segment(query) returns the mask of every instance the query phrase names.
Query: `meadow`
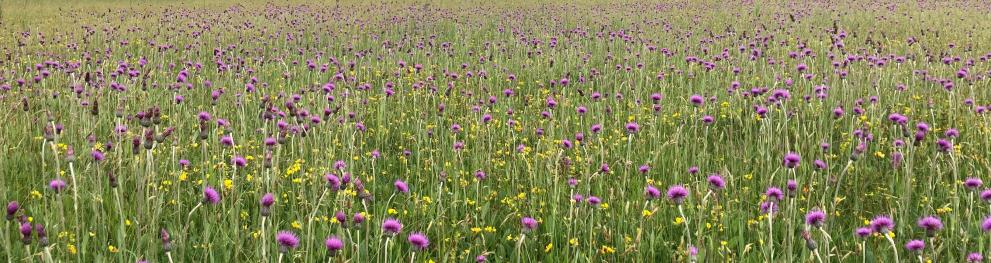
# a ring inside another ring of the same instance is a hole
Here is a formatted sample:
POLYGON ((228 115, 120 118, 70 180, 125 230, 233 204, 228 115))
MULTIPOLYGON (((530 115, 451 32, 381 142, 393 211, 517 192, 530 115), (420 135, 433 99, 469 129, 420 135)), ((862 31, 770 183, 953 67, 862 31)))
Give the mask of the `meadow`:
POLYGON ((5 1, 0 4, 0 201, 7 203, 0 233, 0 262, 843 262, 983 262, 991 244, 991 188, 982 184, 991 174, 991 22, 989 1, 816 1, 797 3, 770 1, 357 1, 160 1, 83 0, 5 1))

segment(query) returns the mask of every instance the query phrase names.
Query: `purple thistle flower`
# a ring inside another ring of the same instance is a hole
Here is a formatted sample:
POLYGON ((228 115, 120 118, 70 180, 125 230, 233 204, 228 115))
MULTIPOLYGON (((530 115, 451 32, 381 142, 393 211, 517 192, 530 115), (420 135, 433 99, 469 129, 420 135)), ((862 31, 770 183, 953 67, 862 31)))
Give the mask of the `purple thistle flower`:
POLYGON ((646 164, 639 166, 638 171, 643 174, 649 172, 650 168, 650 166, 646 164))
POLYGON ((419 250, 423 250, 427 248, 430 244, 429 240, 426 235, 423 234, 418 232, 414 232, 409 235, 408 238, 409 243, 419 250))
POLYGON ((260 204, 264 207, 269 207, 273 205, 275 201, 274 196, 272 193, 267 193, 263 195, 263 196, 260 200, 260 204))
POLYGON ((980 199, 986 202, 991 202, 991 189, 984 189, 979 195, 980 199))
POLYGON ((652 185, 647 185, 645 188, 645 195, 649 201, 650 200, 656 199, 660 197, 660 190, 655 187, 652 185))
POLYGON ((97 162, 103 161, 105 158, 105 156, 101 151, 97 150, 93 150, 91 153, 92 158, 97 162))
POLYGON ((936 231, 940 230, 944 227, 941 221, 938 217, 932 216, 927 216, 919 219, 917 222, 918 227, 919 227, 926 231, 929 236, 934 235, 936 231))
POLYGON ((358 212, 360 213, 355 213, 352 218, 352 222, 356 225, 359 225, 365 221, 365 217, 362 213, 358 212))
POLYGON ((826 218, 826 214, 823 211, 816 209, 808 212, 805 218, 807 224, 811 226, 817 227, 821 227, 826 218))
POLYGON ((487 259, 486 255, 482 254, 484 255, 479 255, 475 257, 475 262, 478 263, 482 263, 487 261, 487 259))
POLYGON ((334 174, 329 173, 325 174, 324 178, 327 182, 327 187, 335 191, 341 189, 341 187, 342 183, 340 178, 336 175, 334 174))
POLYGON ((586 200, 588 203, 589 204, 593 206, 597 206, 601 203, 601 199, 599 197, 593 196, 589 196, 586 200))
POLYGON ((938 139, 936 143, 937 143, 937 149, 942 152, 944 153, 948 153, 952 150, 953 146, 952 142, 949 141, 944 139, 938 139))
POLYGON ((538 224, 537 220, 533 218, 529 217, 524 217, 521 219, 521 223, 524 229, 523 230, 527 232, 531 231, 537 228, 538 224))
POLYGON ((699 172, 699 168, 696 166, 691 166, 693 167, 689 167, 688 172, 690 174, 695 174, 699 172))
POLYGON ((800 162, 800 156, 796 153, 792 152, 788 152, 784 157, 783 161, 783 165, 787 167, 788 168, 794 168, 798 166, 800 162))
POLYGON ((398 192, 406 194, 407 193, 409 193, 409 189, 407 184, 404 181, 400 180, 396 180, 394 184, 394 186, 398 192))
POLYGON ((894 227, 894 222, 889 216, 881 215, 876 217, 870 221, 870 226, 873 231, 880 233, 885 234, 889 231, 894 227))
POLYGON ((688 196, 689 192, 688 189, 681 185, 673 185, 668 188, 667 195, 668 199, 680 206, 684 200, 688 196))
POLYGON ((782 190, 776 187, 770 187, 766 190, 765 195, 769 201, 774 202, 776 202, 782 200, 784 196, 782 190))
POLYGON ((966 257, 967 262, 981 262, 983 261, 983 257, 981 253, 977 252, 973 252, 969 254, 968 253, 967 259, 966 257))
POLYGON ((343 243, 338 237, 334 236, 329 236, 325 241, 325 245, 327 249, 329 254, 332 256, 336 255, 337 252, 343 248, 343 243))
POLYGON ((394 235, 400 233, 403 227, 399 220, 392 218, 388 218, 383 221, 382 227, 383 231, 385 234, 394 235))
POLYGON ((22 240, 25 245, 30 244, 31 240, 32 230, 32 225, 28 222, 24 222, 20 224, 19 230, 22 235, 22 240))
POLYGON ((817 170, 822 170, 827 168, 827 164, 823 161, 818 159, 813 162, 814 166, 817 170))
POLYGON ((208 186, 203 189, 203 203, 210 204, 218 204, 221 198, 220 195, 214 188, 208 186))
POLYGON ((967 189, 972 191, 976 191, 977 188, 981 187, 983 183, 981 179, 976 177, 970 177, 965 179, 964 184, 964 185, 967 189))
POLYGON ((7 220, 13 220, 16 213, 20 208, 19 202, 15 201, 11 201, 7 204, 6 209, 6 216, 7 220))
POLYGON ((66 182, 63 180, 59 179, 55 179, 49 182, 49 188, 53 190, 57 193, 62 191, 66 186, 66 182))
POLYGON ((989 216, 984 219, 981 225, 982 230, 986 232, 991 232, 991 216, 989 216))
POLYGON ((947 129, 944 134, 945 136, 951 138, 955 138, 959 136, 959 132, 957 129, 951 128, 949 129, 947 129))
POLYGON ((695 94, 690 96, 689 101, 696 106, 702 106, 704 103, 704 99, 701 95, 695 94))
POLYGON ((719 190, 721 190, 725 188, 725 182, 723 178, 718 174, 713 174, 708 176, 707 180, 710 186, 710 189, 718 191, 719 190))
POLYGON ((859 237, 865 237, 869 236, 872 232, 873 231, 869 228, 865 227, 860 227, 862 228, 858 228, 855 230, 855 234, 859 237))
POLYGON ((299 240, 297 236, 293 233, 289 231, 279 231, 276 235, 276 240, 280 247, 280 253, 284 253, 288 251, 288 249, 292 249, 296 248, 299 244, 299 240))
POLYGON ((347 218, 346 214, 342 211, 337 211, 334 216, 334 218, 342 227, 346 227, 347 219, 347 218))
POLYGON ((905 248, 910 251, 913 252, 921 252, 923 248, 924 249, 925 245, 924 241, 920 240, 911 240, 906 243, 905 248))
POLYGON ((771 214, 776 213, 778 209, 779 209, 777 204, 774 202, 766 201, 761 203, 759 209, 762 215, 763 214, 771 214))
POLYGON ((635 122, 628 122, 625 127, 628 133, 632 134, 633 133, 637 133, 635 132, 639 131, 639 125, 635 122))

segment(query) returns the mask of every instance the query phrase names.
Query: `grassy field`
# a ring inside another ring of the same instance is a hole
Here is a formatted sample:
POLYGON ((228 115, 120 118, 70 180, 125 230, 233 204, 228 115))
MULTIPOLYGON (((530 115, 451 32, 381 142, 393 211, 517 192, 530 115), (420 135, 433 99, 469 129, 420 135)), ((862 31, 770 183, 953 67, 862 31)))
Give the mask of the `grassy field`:
POLYGON ((991 2, 738 2, 464 1, 318 1, 230 2, 220 1, 0 1, 0 201, 10 202, 2 228, 0 262, 843 262, 980 262, 991 246, 991 189, 981 185, 991 174, 991 63, 991 2))

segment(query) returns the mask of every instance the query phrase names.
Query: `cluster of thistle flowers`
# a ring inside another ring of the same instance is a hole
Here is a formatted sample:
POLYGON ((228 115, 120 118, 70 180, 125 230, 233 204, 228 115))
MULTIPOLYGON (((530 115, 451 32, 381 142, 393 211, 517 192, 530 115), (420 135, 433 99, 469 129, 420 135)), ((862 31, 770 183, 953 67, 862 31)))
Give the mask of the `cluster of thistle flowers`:
POLYGON ((19 203, 15 201, 10 201, 6 207, 6 219, 8 222, 12 222, 16 221, 19 226, 19 231, 21 235, 21 240, 24 245, 27 246, 31 245, 33 239, 36 237, 39 245, 42 247, 49 247, 49 241, 45 227, 40 223, 36 223, 33 225, 30 221, 26 210, 22 209, 19 203), (19 211, 25 211, 19 215, 19 211))

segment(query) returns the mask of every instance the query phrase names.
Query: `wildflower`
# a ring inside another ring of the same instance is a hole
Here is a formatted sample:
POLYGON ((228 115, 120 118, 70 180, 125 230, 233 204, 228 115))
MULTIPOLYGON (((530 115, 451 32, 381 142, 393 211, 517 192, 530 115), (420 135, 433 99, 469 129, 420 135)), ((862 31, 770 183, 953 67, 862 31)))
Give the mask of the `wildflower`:
POLYGON ((704 104, 704 99, 701 95, 695 94, 690 96, 689 101, 696 106, 696 107, 701 106, 704 104))
POLYGON ((788 168, 794 168, 798 166, 800 162, 800 158, 801 159, 799 155, 793 152, 788 152, 785 156, 783 160, 783 165, 787 167, 788 168))
POLYGON ((775 187, 770 187, 766 190, 765 194, 767 198, 773 202, 776 202, 782 200, 784 196, 784 193, 779 188, 775 187))
POLYGON ((979 252, 973 252, 969 254, 968 254, 966 258, 967 262, 981 262, 983 261, 983 257, 981 253, 979 252))
POLYGON ((601 203, 601 199, 595 196, 589 196, 587 199, 588 204, 589 204, 593 206, 597 206, 601 203))
POLYGON ((66 186, 66 182, 63 180, 59 179, 55 179, 49 182, 49 188, 53 190, 57 193, 62 191, 66 186))
POLYGON ((293 233, 289 231, 279 231, 276 235, 276 240, 280 247, 280 253, 286 253, 290 249, 296 248, 299 244, 299 240, 297 236, 293 233))
POLYGON ((325 245, 327 249, 330 256, 334 256, 337 252, 343 248, 343 243, 338 237, 334 236, 329 236, 325 241, 325 245))
POLYGON ((725 186, 725 182, 723 178, 718 174, 711 174, 707 179, 708 182, 710 186, 710 189, 718 191, 718 190, 722 190, 725 186))
POLYGON ((771 202, 767 201, 761 203, 759 208, 762 215, 763 214, 771 214, 776 213, 779 208, 778 207, 778 206, 775 202, 771 202))
POLYGON ((806 224, 816 227, 821 227, 824 221, 825 221, 826 215, 823 211, 816 209, 809 211, 806 216, 806 224))
POLYGON ((360 213, 355 213, 352 218, 352 222, 356 225, 359 225, 365 221, 365 217, 364 214, 360 213))
POLYGON ((653 185, 649 185, 645 187, 645 194, 648 200, 649 199, 656 199, 660 197, 660 190, 653 186, 653 185))
POLYGON ((924 249, 925 245, 924 241, 920 240, 910 240, 905 244, 906 249, 912 252, 921 252, 923 248, 924 249))
POLYGON ((689 193, 685 187, 681 185, 674 185, 668 188, 667 195, 668 199, 675 203, 679 205, 682 203, 689 193))
POLYGON ((869 228, 865 227, 860 227, 862 228, 858 228, 854 231, 857 236, 862 238, 865 237, 869 236, 872 232, 873 231, 869 228))
POLYGON ((340 178, 336 175, 334 174, 329 173, 325 174, 324 178, 327 182, 327 187, 335 191, 340 190, 341 188, 342 183, 340 178))
POLYGON ((981 181, 981 178, 974 177, 970 177, 963 181, 963 186, 967 188, 967 190, 975 191, 973 190, 975 190, 983 184, 985 183, 981 181))
POLYGON ((172 250, 171 240, 170 239, 170 235, 166 229, 161 227, 160 232, 160 236, 162 241, 162 245, 163 251, 168 252, 172 250))
POLYGON ((639 132, 639 125, 635 122, 628 122, 625 127, 628 133, 632 134, 637 132, 638 130, 639 132))
POLYGON ((29 222, 22 222, 20 226, 19 230, 22 235, 22 242, 26 245, 27 245, 31 243, 32 226, 29 222))
POLYGON ((980 199, 986 202, 991 202, 991 189, 984 189, 979 195, 980 199))
POLYGON ((203 203, 210 204, 218 204, 221 198, 219 194, 214 188, 208 186, 203 189, 203 203))
MULTIPOLYGON (((893 228, 894 224, 893 220, 889 217, 884 215, 881 215, 876 217, 870 221, 870 226, 873 231, 880 233, 885 234, 893 228)), ((989 228, 991 228, 991 221, 987 221, 989 224, 989 228)))
POLYGON ((798 186, 797 181, 790 179, 789 179, 786 184, 786 188, 788 191, 788 196, 791 197, 795 197, 796 193, 797 195, 797 190, 798 186))
POLYGON ((420 250, 426 249, 429 245, 430 243, 426 235, 423 234, 418 232, 414 232, 409 235, 408 238, 409 243, 415 247, 416 248, 420 250))
POLYGON ((263 195, 264 196, 260 199, 260 203, 262 207, 262 212, 261 212, 263 216, 268 216, 269 212, 269 208, 273 205, 275 201, 274 196, 272 193, 267 193, 263 195))
POLYGON ((383 221, 382 227, 383 231, 385 234, 394 235, 400 233, 403 227, 399 220, 397 220, 393 218, 388 218, 383 221))
POLYGON ((991 217, 988 217, 984 219, 981 225, 982 230, 986 232, 991 232, 991 217))
POLYGON ((943 225, 940 219, 934 216, 927 216, 919 219, 917 223, 918 226, 927 232, 928 236, 934 236, 935 232, 942 229, 943 225))
POLYGON ((521 223, 524 229, 524 231, 528 232, 533 230, 537 228, 538 224, 538 222, 534 219, 530 217, 524 217, 521 219, 521 223))
POLYGON ((7 204, 6 209, 6 216, 7 220, 13 220, 16 213, 20 208, 19 202, 15 201, 11 201, 7 204))
POLYGON ((404 181, 400 180, 396 180, 394 184, 394 186, 398 192, 406 194, 407 193, 409 193, 409 189, 407 184, 404 181))

